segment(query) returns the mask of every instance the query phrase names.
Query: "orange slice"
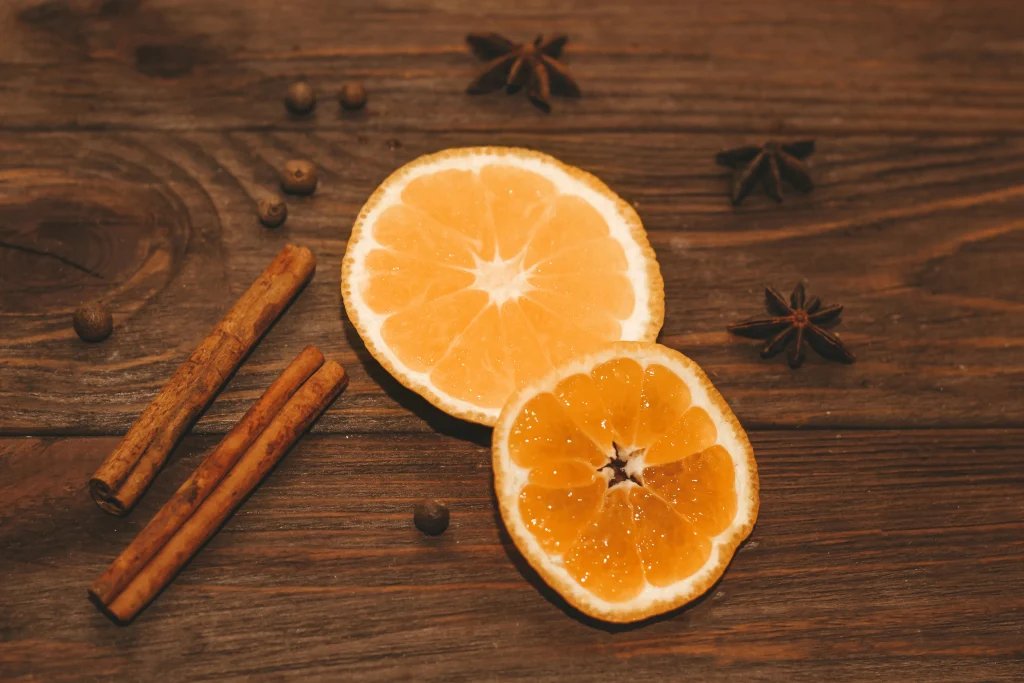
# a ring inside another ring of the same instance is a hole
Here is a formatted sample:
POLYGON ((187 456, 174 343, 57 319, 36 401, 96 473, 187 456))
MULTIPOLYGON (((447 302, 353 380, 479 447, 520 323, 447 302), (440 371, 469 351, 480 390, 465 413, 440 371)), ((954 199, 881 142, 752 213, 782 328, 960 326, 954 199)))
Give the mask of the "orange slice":
POLYGON ((518 549, 543 578, 570 603, 590 616, 613 622, 634 622, 674 609, 701 595, 721 577, 737 548, 753 528, 759 504, 757 467, 748 438, 722 397, 694 361, 669 348, 653 343, 618 343, 555 368, 548 376, 517 391, 504 407, 493 433, 493 467, 496 493, 503 520, 518 549))
POLYGON ((493 425, 509 395, 550 372, 552 368, 574 354, 591 352, 613 341, 655 339, 664 319, 663 283, 655 257, 636 212, 595 177, 544 154, 517 148, 464 148, 422 157, 396 171, 371 196, 356 220, 342 266, 342 292, 347 313, 372 355, 397 379, 441 409, 463 419, 493 425))

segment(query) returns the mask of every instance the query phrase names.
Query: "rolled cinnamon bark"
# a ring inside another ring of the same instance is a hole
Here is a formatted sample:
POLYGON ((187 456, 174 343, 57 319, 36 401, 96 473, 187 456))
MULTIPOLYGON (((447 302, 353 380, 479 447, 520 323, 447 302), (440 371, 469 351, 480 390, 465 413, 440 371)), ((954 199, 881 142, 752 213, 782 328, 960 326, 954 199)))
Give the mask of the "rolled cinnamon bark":
POLYGON ((322 366, 287 402, 266 428, 216 487, 146 565, 105 608, 109 614, 122 623, 130 621, 167 585, 190 558, 216 531, 230 514, 283 456, 345 386, 348 381, 344 368, 330 360, 322 366))
POLYGON ((194 512, 281 410, 286 403, 324 362, 323 354, 313 346, 307 346, 292 362, 250 408, 242 418, 123 552, 94 583, 89 590, 90 596, 108 605, 147 564, 194 512))
POLYGON ((236 369, 273 322, 296 296, 314 273, 316 261, 314 255, 306 248, 287 245, 242 296, 203 342, 179 368, 90 480, 91 495, 101 508, 113 514, 125 515, 136 503, 162 466, 173 447, 236 369))

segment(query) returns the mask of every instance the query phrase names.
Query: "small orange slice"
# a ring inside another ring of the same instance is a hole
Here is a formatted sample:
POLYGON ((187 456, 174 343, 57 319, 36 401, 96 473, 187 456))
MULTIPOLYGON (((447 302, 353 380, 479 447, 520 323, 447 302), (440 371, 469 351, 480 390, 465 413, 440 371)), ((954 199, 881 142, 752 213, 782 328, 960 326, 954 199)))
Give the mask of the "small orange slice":
POLYGON ((502 411, 493 434, 493 465, 496 493, 503 519, 517 547, 549 585, 585 614, 612 622, 633 622, 674 609, 701 595, 721 577, 739 544, 750 534, 758 512, 758 476, 753 452, 743 428, 707 377, 693 361, 672 349, 653 343, 617 343, 559 366, 545 377, 515 392, 502 411))
POLYGON ((492 426, 509 395, 550 372, 552 368, 574 354, 591 352, 614 340, 654 340, 663 323, 663 282, 637 213, 597 178, 544 154, 521 149, 488 147, 449 150, 412 161, 389 177, 367 201, 355 223, 343 263, 342 291, 347 313, 371 353, 399 381, 451 415, 492 426))

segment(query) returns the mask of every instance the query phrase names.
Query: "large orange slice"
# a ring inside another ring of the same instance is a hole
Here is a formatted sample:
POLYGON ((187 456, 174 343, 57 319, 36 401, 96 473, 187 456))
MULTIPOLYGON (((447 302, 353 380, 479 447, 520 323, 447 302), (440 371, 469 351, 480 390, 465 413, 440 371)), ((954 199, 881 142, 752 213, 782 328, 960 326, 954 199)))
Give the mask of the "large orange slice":
POLYGON ((348 315, 371 353, 397 379, 449 414, 492 426, 507 398, 518 388, 530 385, 572 355, 592 352, 613 341, 655 339, 664 319, 663 281, 637 213, 595 177, 544 154, 516 148, 464 148, 422 157, 396 171, 371 196, 355 222, 342 267, 342 292, 348 315))
POLYGON ((504 522, 518 549, 551 587, 587 615, 613 622, 632 622, 671 610, 701 595, 720 578, 739 544, 748 536, 754 524, 759 504, 757 468, 748 438, 725 402, 696 363, 674 350, 652 343, 619 343, 571 361, 516 392, 503 409, 493 435, 493 467, 497 497, 504 522))

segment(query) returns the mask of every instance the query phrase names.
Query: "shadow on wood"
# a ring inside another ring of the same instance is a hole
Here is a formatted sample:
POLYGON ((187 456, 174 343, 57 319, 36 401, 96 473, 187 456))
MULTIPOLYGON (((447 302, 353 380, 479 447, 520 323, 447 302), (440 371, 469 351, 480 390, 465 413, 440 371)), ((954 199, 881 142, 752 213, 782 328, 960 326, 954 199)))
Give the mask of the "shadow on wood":
POLYGON ((347 316, 342 301, 339 313, 342 319, 345 335, 349 345, 356 354, 367 375, 376 382, 385 393, 397 403, 424 421, 433 429, 439 433, 475 443, 481 446, 490 447, 492 428, 461 420, 445 413, 431 404, 425 399, 398 382, 370 353, 347 316))

